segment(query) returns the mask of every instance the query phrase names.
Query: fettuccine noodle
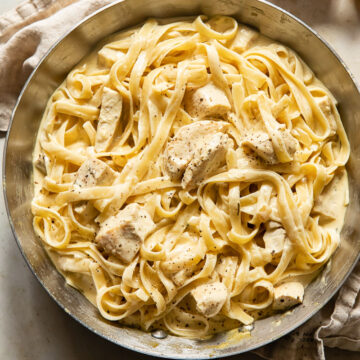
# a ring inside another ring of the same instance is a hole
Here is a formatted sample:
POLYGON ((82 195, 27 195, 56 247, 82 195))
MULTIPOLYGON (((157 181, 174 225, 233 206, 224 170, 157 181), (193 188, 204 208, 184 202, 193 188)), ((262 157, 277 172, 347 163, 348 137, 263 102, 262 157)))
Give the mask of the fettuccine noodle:
POLYGON ((150 19, 140 27, 124 31, 107 40, 73 70, 49 100, 40 129, 34 155, 35 195, 32 204, 34 227, 56 266, 70 284, 80 290, 97 307, 104 318, 148 330, 162 328, 176 335, 192 338, 205 338, 211 334, 251 323, 258 318, 270 315, 288 301, 291 306, 301 302, 301 296, 291 293, 291 286, 303 289, 319 272, 338 246, 347 202, 347 182, 345 166, 349 156, 349 144, 332 95, 293 51, 224 16, 209 19, 201 15, 195 19, 161 23, 150 19), (286 295, 277 293, 284 283, 288 287, 286 295))

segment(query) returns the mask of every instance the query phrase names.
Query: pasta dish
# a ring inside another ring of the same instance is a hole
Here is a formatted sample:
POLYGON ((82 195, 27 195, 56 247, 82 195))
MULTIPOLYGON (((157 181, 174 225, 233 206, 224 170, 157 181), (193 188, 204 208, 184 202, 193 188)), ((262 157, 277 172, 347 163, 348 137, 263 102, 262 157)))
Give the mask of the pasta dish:
POLYGON ((33 225, 53 262, 69 284, 79 290, 94 304, 105 319, 150 331, 161 328, 172 334, 192 338, 206 338, 215 333, 235 328, 302 303, 306 286, 316 277, 338 246, 348 198, 348 187, 345 166, 349 156, 349 144, 332 95, 294 51, 225 16, 199 17, 195 19, 157 21, 150 19, 141 26, 118 33, 109 38, 70 72, 66 79, 50 98, 40 128, 33 157, 34 173, 33 225))

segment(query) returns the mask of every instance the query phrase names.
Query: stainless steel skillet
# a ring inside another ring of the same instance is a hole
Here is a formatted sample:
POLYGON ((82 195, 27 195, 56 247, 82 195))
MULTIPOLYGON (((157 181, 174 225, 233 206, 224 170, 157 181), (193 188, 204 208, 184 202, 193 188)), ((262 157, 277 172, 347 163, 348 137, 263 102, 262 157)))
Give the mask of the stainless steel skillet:
POLYGON ((360 146, 357 138, 360 133, 360 93, 347 69, 339 58, 319 36, 299 20, 271 4, 256 0, 151 0, 124 0, 106 7, 83 21, 58 41, 42 60, 30 77, 19 98, 12 117, 11 126, 7 136, 4 155, 3 187, 10 223, 21 251, 29 266, 42 285, 60 306, 73 317, 89 329, 112 342, 133 350, 159 357, 196 359, 227 356, 247 351, 270 342, 286 334, 306 321, 334 295, 354 266, 359 256, 360 248, 359 234, 360 226, 359 192, 360 182, 360 146), (341 245, 332 258, 331 264, 318 279, 307 288, 304 303, 287 316, 279 315, 256 322, 250 337, 235 341, 228 341, 228 334, 222 334, 209 341, 196 341, 169 336, 164 339, 155 339, 151 335, 104 321, 93 306, 77 291, 65 284, 64 280, 54 267, 33 231, 30 204, 33 195, 32 180, 32 153, 39 124, 49 96, 63 80, 68 72, 89 52, 99 40, 116 31, 140 23, 150 16, 159 18, 196 15, 203 13, 209 15, 224 14, 236 17, 239 21, 257 28, 264 34, 289 46, 298 52, 339 101, 339 108, 351 145, 351 156, 348 166, 350 186, 350 202, 342 235, 341 245))

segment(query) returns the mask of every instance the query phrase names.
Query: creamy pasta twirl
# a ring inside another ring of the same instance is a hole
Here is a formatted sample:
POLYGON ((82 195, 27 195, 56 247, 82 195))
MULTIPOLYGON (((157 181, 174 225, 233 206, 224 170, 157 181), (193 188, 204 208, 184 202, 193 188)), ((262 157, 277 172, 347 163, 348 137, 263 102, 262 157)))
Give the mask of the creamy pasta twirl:
POLYGON ((305 288, 337 248, 348 199, 348 189, 345 165, 349 156, 349 144, 332 95, 292 50, 225 16, 217 16, 210 19, 200 15, 195 20, 163 21, 148 20, 140 27, 121 32, 108 39, 71 71, 64 82, 51 96, 41 124, 34 153, 34 182, 35 194, 32 204, 34 227, 54 263, 69 284, 80 290, 97 307, 104 318, 147 330, 163 328, 173 334, 193 338, 203 338, 302 303, 305 288))

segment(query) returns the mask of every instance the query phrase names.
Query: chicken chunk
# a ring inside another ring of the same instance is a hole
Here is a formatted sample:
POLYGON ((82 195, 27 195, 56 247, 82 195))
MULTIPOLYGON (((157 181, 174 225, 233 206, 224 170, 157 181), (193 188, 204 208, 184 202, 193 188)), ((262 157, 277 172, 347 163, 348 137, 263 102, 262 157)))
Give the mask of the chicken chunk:
POLYGON ((298 282, 288 282, 274 288, 274 293, 273 310, 284 310, 299 304, 303 302, 304 288, 302 284, 298 282))
MULTIPOLYGON (((261 158, 266 162, 270 164, 277 164, 280 162, 276 154, 273 144, 272 140, 266 132, 260 130, 251 133, 244 138, 242 144, 252 150, 261 158)), ((297 141, 291 134, 289 130, 286 129, 278 133, 282 139, 285 145, 285 147, 291 158, 295 152, 297 148, 297 141)))
POLYGON ((325 116, 330 116, 331 114, 331 105, 328 96, 323 96, 321 97, 314 97, 314 99, 317 104, 325 116))
POLYGON ((60 259, 59 260, 59 266, 62 271, 78 273, 89 273, 89 266, 91 263, 90 259, 84 258, 76 258, 65 257, 65 256, 60 259))
POLYGON ((280 254, 284 247, 284 243, 286 238, 286 233, 285 229, 281 227, 281 224, 276 222, 270 221, 270 222, 266 224, 266 230, 264 234, 263 239, 265 244, 265 248, 270 251, 273 256, 278 256, 276 255, 280 254))
POLYGON ((285 145, 285 147, 290 156, 293 157, 297 149, 298 145, 298 141, 292 136, 290 131, 287 129, 280 131, 280 135, 285 145))
POLYGON ((223 283, 219 282, 215 282, 213 283, 200 285, 193 290, 192 289, 191 293, 196 302, 196 307, 197 311, 207 317, 212 317, 219 313, 224 305, 228 295, 227 288, 223 283))
POLYGON ((231 45, 231 50, 241 53, 249 49, 253 44, 257 38, 258 38, 259 34, 258 32, 244 25, 239 25, 239 28, 237 33, 231 45))
POLYGON ((327 95, 320 97, 314 97, 314 99, 317 104, 324 115, 329 121, 331 129, 334 133, 336 131, 337 127, 336 121, 335 121, 331 107, 331 103, 329 98, 327 95))
POLYGON ((95 142, 95 152, 103 152, 107 151, 112 141, 120 119, 122 110, 122 97, 120 93, 104 86, 101 104, 101 108, 97 128, 95 142))
POLYGON ((270 138, 267 133, 262 131, 260 131, 249 134, 242 143, 242 144, 250 148, 259 156, 268 163, 273 164, 277 163, 277 158, 270 138))
POLYGON ((99 65, 110 68, 117 61, 125 56, 125 54, 120 51, 115 50, 110 48, 104 47, 98 53, 98 61, 99 65))
POLYGON ((190 187, 202 180, 206 177, 211 175, 214 170, 225 161, 225 154, 227 149, 231 144, 231 140, 224 133, 227 127, 227 123, 214 121, 198 121, 189 125, 183 126, 172 140, 168 144, 165 153, 165 170, 172 180, 179 180, 184 173, 183 186, 190 187))
POLYGON ((184 100, 185 109, 192 117, 203 118, 211 116, 221 116, 231 110, 231 106, 227 97, 223 90, 222 90, 213 83, 209 81, 209 83, 202 87, 187 93, 184 100))
POLYGON ((133 203, 128 205, 116 215, 109 218, 101 225, 95 241, 101 249, 102 248, 107 255, 112 255, 118 258, 125 263, 129 263, 134 259, 147 235, 154 229, 155 225, 148 212, 139 206, 138 204, 133 203))
POLYGON ((313 213, 319 214, 327 220, 332 220, 336 219, 338 215, 339 209, 346 205, 346 199, 344 195, 344 187, 343 185, 347 180, 346 170, 343 170, 336 173, 334 177, 331 181, 323 190, 320 194, 315 201, 313 209, 313 213))
POLYGON ((206 142, 195 150, 193 159, 191 160, 186 169, 182 181, 182 187, 185 189, 191 189, 197 186, 205 179, 213 175, 218 168, 225 164, 226 158, 226 153, 229 146, 232 142, 226 134, 218 133, 208 138, 206 142))
POLYGON ((111 185, 115 179, 116 174, 108 165, 101 161, 97 159, 88 159, 82 164, 77 173, 74 184, 75 187, 79 187, 106 186, 111 185))
POLYGON ((187 166, 194 156, 194 153, 199 145, 204 143, 205 139, 219 132, 223 132, 227 129, 228 124, 224 122, 212 121, 196 121, 194 123, 181 127, 174 138, 168 142, 165 154, 165 167, 166 171, 172 180, 177 180, 181 177, 187 166))
POLYGON ((39 170, 42 174, 47 175, 49 165, 50 161, 47 155, 44 154, 40 152, 37 158, 34 162, 35 167, 39 170))

